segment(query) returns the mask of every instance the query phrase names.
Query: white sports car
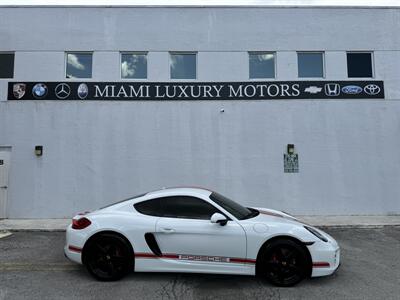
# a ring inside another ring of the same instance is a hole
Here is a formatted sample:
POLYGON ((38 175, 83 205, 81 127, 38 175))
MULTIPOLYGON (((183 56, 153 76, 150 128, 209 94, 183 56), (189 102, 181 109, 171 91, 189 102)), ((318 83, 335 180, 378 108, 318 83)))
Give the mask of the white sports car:
POLYGON ((215 192, 199 188, 170 188, 148 193, 116 203, 93 212, 75 216, 66 233, 65 255, 71 260, 84 265, 95 278, 106 281, 119 279, 130 271, 143 272, 184 272, 253 275, 257 274, 265 277, 272 283, 279 286, 290 286, 299 282, 304 278, 331 275, 338 268, 340 260, 340 252, 338 244, 331 236, 320 230, 302 223, 295 218, 283 212, 262 208, 247 208, 215 192))

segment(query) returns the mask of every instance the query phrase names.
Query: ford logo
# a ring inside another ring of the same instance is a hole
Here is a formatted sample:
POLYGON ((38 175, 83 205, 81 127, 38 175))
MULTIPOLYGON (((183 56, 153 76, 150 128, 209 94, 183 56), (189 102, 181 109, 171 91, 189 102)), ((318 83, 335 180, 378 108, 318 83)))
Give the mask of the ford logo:
POLYGON ((342 88, 342 92, 346 94, 355 95, 355 94, 359 94, 364 90, 360 87, 355 85, 347 85, 349 86, 345 86, 342 88))

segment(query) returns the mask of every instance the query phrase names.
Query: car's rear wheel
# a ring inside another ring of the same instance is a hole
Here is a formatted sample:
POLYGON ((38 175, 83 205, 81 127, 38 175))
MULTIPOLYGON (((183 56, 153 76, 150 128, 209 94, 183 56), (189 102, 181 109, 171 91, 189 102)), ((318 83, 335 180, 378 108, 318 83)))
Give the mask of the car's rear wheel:
POLYGON ((84 257, 83 261, 89 273, 97 279, 103 281, 113 281, 121 278, 133 269, 134 260, 133 257, 133 252, 129 244, 122 237, 107 233, 100 234, 93 239, 89 241, 88 245, 84 248, 84 257))
POLYGON ((263 250, 260 261, 262 273, 268 281, 275 285, 287 287, 295 285, 305 278, 308 274, 310 266, 310 259, 306 249, 294 241, 287 239, 278 239, 268 244, 263 250))

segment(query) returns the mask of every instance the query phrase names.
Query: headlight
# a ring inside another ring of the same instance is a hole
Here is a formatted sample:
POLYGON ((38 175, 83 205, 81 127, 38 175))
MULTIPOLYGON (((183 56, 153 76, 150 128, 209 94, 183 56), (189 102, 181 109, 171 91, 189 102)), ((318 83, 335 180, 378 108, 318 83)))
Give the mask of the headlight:
POLYGON ((321 240, 325 242, 328 242, 328 239, 325 237, 323 235, 313 228, 311 227, 305 226, 303 227, 315 236, 319 238, 321 240))

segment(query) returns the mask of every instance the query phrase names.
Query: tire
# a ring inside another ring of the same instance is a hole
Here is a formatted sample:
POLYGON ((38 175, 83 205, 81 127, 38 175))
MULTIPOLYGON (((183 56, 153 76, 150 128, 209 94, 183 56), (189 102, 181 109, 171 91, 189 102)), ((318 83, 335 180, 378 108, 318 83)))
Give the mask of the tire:
POLYGON ((286 287, 294 286, 308 276, 311 264, 309 253, 305 247, 294 241, 287 239, 277 239, 266 245, 262 251, 261 256, 257 264, 261 264, 257 266, 261 271, 261 275, 265 277, 269 282, 277 286, 286 287))
POLYGON ((133 270, 134 264, 134 255, 132 248, 128 242, 120 236, 108 233, 103 233, 90 240, 87 246, 85 246, 83 254, 83 262, 90 274, 98 280, 103 281, 113 281, 118 280, 125 276, 129 271, 133 270))

